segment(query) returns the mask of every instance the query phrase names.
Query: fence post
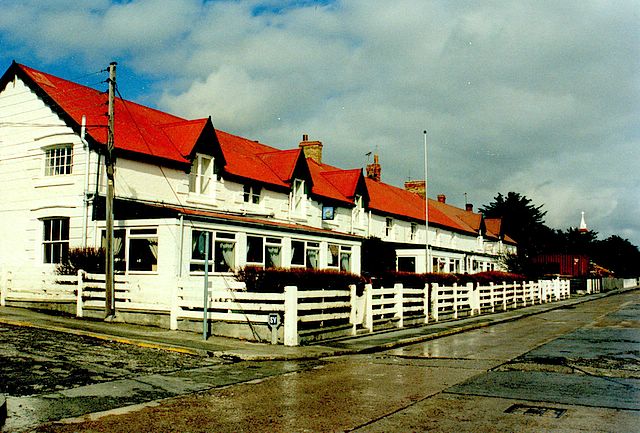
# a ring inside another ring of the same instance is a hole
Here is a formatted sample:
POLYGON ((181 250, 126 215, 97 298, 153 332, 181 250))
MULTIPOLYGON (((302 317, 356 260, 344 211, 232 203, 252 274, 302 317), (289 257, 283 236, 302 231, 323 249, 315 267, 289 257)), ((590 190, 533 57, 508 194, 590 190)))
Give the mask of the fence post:
POLYGON ((298 333, 298 290, 296 286, 285 286, 284 291, 285 296, 284 299, 284 308, 285 312, 284 317, 284 345, 289 346, 298 346, 299 342, 298 333))
POLYGON ((83 315, 83 297, 84 271, 80 269, 77 273, 76 308, 76 316, 82 319, 83 315))
POLYGON ((429 283, 425 283, 423 297, 423 308, 425 316, 425 324, 429 324, 429 313, 430 315, 429 306, 430 298, 429 287, 430 287, 429 283))
POLYGON ((431 309, 433 318, 436 323, 439 319, 438 302, 439 284, 437 283, 433 283, 432 285, 431 296, 431 309))
POLYGON ((506 311, 507 309, 507 286, 506 282, 503 281, 502 286, 502 295, 503 311, 506 311))
POLYGON ((180 309, 179 302, 179 296, 181 285, 182 284, 177 278, 173 285, 171 293, 170 321, 170 330, 178 330, 178 317, 180 309))
POLYGON ((364 292, 365 298, 365 326, 369 333, 373 332, 373 326, 374 328, 373 319, 373 289, 372 284, 368 283, 369 284, 365 284, 364 292))
POLYGON ((349 285, 350 293, 350 323, 352 326, 351 335, 355 336, 357 333, 357 310, 356 312, 357 304, 356 285, 352 284, 349 285))
POLYGON ((2 277, 0 280, 0 306, 4 307, 5 305, 6 307, 6 297, 8 289, 8 275, 9 271, 3 271, 2 273, 2 277))
POLYGON ((398 318, 397 327, 402 329, 403 325, 403 284, 397 282, 394 286, 394 290, 395 292, 394 297, 396 313, 396 317, 398 318))
POLYGON ((459 295, 458 287, 457 283, 453 283, 452 289, 453 301, 453 318, 456 319, 458 318, 458 293, 459 295))
POLYGON ((466 284, 469 295, 469 301, 471 312, 471 316, 478 315, 480 314, 480 310, 479 285, 475 285, 470 282, 466 284))

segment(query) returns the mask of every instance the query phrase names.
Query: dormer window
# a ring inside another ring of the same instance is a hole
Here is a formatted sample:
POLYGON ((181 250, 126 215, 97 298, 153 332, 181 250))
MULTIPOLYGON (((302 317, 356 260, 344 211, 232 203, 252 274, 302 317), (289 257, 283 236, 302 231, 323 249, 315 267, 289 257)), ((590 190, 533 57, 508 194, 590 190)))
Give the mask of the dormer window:
POLYGON ((243 201, 246 203, 259 204, 260 202, 261 187, 253 185, 244 185, 243 194, 243 201))
POLYGON ((414 241, 417 240, 418 226, 416 223, 411 223, 410 228, 410 240, 414 241))
POLYGON ((49 176, 68 175, 72 173, 73 151, 73 146, 69 144, 51 147, 45 150, 45 176, 49 176))
POLYGON ((385 236, 389 238, 393 237, 394 233, 394 222, 393 218, 387 217, 385 221, 385 236))
POLYGON ((189 180, 189 192, 202 195, 212 196, 215 191, 215 183, 214 158, 210 156, 198 154, 195 158, 192 165, 189 180))
POLYGON ((353 224, 356 226, 362 226, 364 223, 364 210, 363 197, 360 195, 355 195, 354 202, 355 206, 353 209, 353 224))
POLYGON ((303 216, 306 211, 306 201, 307 197, 305 189, 305 181, 300 179, 294 179, 292 188, 291 199, 291 213, 299 216, 303 216))

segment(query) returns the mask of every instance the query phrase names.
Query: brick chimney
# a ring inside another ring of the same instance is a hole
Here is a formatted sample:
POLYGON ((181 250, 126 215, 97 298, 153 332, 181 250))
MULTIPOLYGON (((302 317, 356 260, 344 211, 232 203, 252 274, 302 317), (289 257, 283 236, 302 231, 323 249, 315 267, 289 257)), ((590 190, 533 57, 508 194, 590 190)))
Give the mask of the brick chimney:
POLYGON ((446 195, 444 194, 438 194, 437 197, 438 202, 442 203, 446 203, 446 195))
POLYGON ((469 203, 468 202, 465 206, 467 212, 473 212, 473 204, 469 203))
POLYGON ((406 190, 410 192, 415 193, 424 198, 426 197, 426 182, 423 180, 411 180, 405 182, 404 186, 406 190))
POLYGON ((379 158, 377 154, 374 154, 374 160, 372 164, 368 164, 366 167, 366 176, 371 179, 375 181, 380 182, 381 180, 381 166, 379 163, 379 158))
POLYGON ((312 159, 318 163, 322 163, 322 150, 323 144, 319 141, 309 141, 307 133, 302 135, 302 140, 299 144, 299 146, 303 151, 306 158, 312 159))

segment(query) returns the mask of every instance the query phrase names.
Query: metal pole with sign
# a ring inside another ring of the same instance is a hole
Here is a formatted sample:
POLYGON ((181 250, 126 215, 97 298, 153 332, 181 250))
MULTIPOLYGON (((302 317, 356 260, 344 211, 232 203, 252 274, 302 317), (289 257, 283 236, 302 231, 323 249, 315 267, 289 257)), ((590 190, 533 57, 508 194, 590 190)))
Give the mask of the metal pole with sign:
POLYGON ((204 246, 205 266, 204 273, 203 306, 203 339, 206 340, 208 336, 208 322, 209 288, 208 280, 209 272, 209 245, 210 233, 206 230, 201 236, 200 240, 202 240, 202 235, 204 235, 204 246))

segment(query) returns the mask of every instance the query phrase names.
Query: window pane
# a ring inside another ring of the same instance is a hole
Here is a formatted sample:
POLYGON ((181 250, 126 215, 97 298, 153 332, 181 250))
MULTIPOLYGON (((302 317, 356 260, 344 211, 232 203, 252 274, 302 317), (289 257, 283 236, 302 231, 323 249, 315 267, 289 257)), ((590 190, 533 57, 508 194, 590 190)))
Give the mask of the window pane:
POLYGON ((43 263, 60 263, 67 260, 69 245, 69 218, 53 218, 51 219, 42 220, 43 226, 43 263))
POLYGON ((351 272, 351 254, 347 252, 343 252, 340 256, 340 270, 346 272, 351 272))
POLYGON ((328 261, 327 265, 330 267, 338 267, 339 247, 338 245, 333 244, 329 244, 328 247, 328 261))
POLYGON ((266 246, 265 267, 268 268, 276 268, 281 267, 281 246, 266 246))
POLYGON ((291 265, 305 265, 305 246, 304 242, 300 241, 292 241, 291 244, 292 251, 291 254, 291 265))
MULTIPOLYGON (((191 256, 192 260, 200 260, 204 261, 205 257, 205 231, 193 230, 192 233, 192 254, 191 256)), ((208 247, 209 255, 208 253, 210 261, 213 256, 212 241, 213 237, 213 233, 209 232, 209 249, 208 247)))
POLYGON ((315 249, 308 248, 306 256, 307 260, 307 265, 306 263, 307 268, 312 269, 317 269, 318 267, 318 256, 319 250, 315 249))
POLYGON ((131 238, 129 241, 129 270, 134 271, 157 271, 157 263, 158 245, 157 238, 131 238))
MULTIPOLYGON (((114 270, 121 273, 125 272, 127 268, 126 266, 125 251, 126 230, 122 229, 117 229, 119 230, 114 230, 113 243, 114 265, 114 270)), ((102 230, 101 239, 101 244, 102 248, 106 250, 106 230, 102 230)))
POLYGON ((215 250, 214 255, 214 272, 228 272, 232 271, 235 266, 235 243, 226 241, 216 241, 214 246, 215 250))
POLYGON ((247 236, 247 254, 246 261, 249 263, 256 263, 263 264, 263 254, 264 250, 263 245, 263 238, 261 237, 247 236))

